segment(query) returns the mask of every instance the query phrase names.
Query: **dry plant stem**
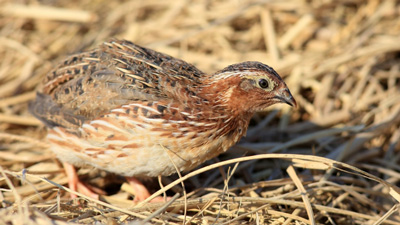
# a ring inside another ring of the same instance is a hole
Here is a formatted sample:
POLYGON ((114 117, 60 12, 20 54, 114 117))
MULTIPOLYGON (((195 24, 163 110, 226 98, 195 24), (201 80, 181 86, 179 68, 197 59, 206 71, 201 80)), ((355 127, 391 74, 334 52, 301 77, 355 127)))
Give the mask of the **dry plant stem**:
POLYGON ((154 212, 141 222, 141 224, 144 224, 151 221, 151 219, 156 217, 158 215, 165 211, 171 204, 179 198, 179 193, 177 193, 161 207, 154 212))
POLYGON ((0 114, 0 122, 4 123, 5 122, 9 122, 9 123, 25 125, 34 126, 41 126, 42 124, 42 123, 33 117, 29 116, 30 117, 25 117, 12 115, 0 114))
POLYGON ((6 107, 12 105, 14 105, 22 103, 27 102, 35 98, 36 94, 36 92, 28 92, 17 96, 11 97, 5 99, 1 99, 0 102, 0 108, 2 107, 6 107))
MULTIPOLYGON (((251 3, 241 8, 235 12, 225 17, 219 19, 198 30, 196 30, 192 32, 186 33, 183 35, 177 38, 169 39, 171 40, 157 42, 157 45, 167 45, 175 43, 189 38, 207 30, 212 29, 212 28, 228 22, 240 16, 246 10, 250 8, 258 6, 272 1, 270 0, 261 0, 254 3, 251 3)), ((152 47, 155 45, 149 45, 152 47)))
POLYGON ((193 220, 197 218, 213 204, 218 198, 217 196, 215 197, 214 198, 209 200, 201 209, 200 211, 193 216, 187 221, 187 224, 190 224, 192 221, 193 220))
MULTIPOLYGON (((356 126, 352 126, 337 128, 333 128, 302 135, 292 140, 282 144, 283 143, 277 143, 274 147, 267 151, 271 153, 277 152, 295 145, 301 144, 313 140, 325 137, 333 136, 333 135, 348 131, 351 132, 358 132, 362 131, 365 127, 364 125, 360 125, 356 126)), ((247 148, 252 148, 253 146, 257 148, 262 148, 269 147, 270 143, 245 143, 247 144, 242 144, 239 146, 243 146, 247 148)))
MULTIPOLYGON (((132 216, 139 218, 145 219, 148 217, 147 216, 117 207, 104 202, 98 200, 87 196, 80 193, 72 190, 66 187, 60 185, 50 180, 41 177, 36 175, 32 175, 26 172, 25 176, 33 179, 37 179, 47 183, 49 183, 57 187, 62 190, 66 191, 79 197, 95 203, 104 206, 108 208, 113 209, 132 216)), ((10 172, 5 172, 5 173, 15 177, 20 176, 20 173, 10 172)), ((157 222, 163 222, 161 221, 156 219, 152 219, 152 221, 157 222)))
POLYGON ((275 31, 273 24, 272 17, 270 10, 266 9, 265 9, 261 11, 261 23, 264 29, 263 30, 265 40, 265 44, 267 47, 272 59, 274 62, 278 62, 280 58, 279 53, 278 47, 276 42, 276 38, 275 31))
POLYGON ((6 139, 10 141, 17 141, 31 143, 34 145, 44 148, 49 148, 49 145, 45 142, 35 139, 29 137, 16 135, 14 134, 0 133, 0 139, 6 139))
MULTIPOLYGON (((228 176, 227 175, 225 179, 224 177, 224 181, 223 196, 227 195, 228 197, 230 196, 228 190, 229 192, 229 185, 228 187, 229 181, 233 175, 236 170, 239 163, 236 163, 233 168, 231 172, 229 170, 230 170, 230 166, 228 169, 228 176)), ((218 213, 218 214, 215 220, 217 220, 219 218, 219 214, 221 211, 223 199, 222 197, 219 203, 220 210, 219 208, 218 213)), ((223 170, 221 169, 223 168, 219 167, 220 170, 223 170)), ((223 172, 222 174, 224 174, 223 172)))
POLYGON ((400 43, 396 43, 392 42, 394 43, 389 43, 372 45, 370 46, 359 49, 352 54, 344 54, 328 60, 313 72, 309 74, 307 74, 309 78, 314 78, 321 75, 321 74, 333 69, 334 69, 334 67, 360 57, 365 57, 373 55, 377 55, 388 52, 392 52, 399 51, 400 49, 400 43))
POLYGON ((2 7, 2 11, 6 13, 15 17, 19 17, 37 19, 57 20, 61 21, 72 22, 83 22, 81 23, 90 22, 96 20, 96 16, 88 11, 67 9, 58 8, 54 7, 38 6, 30 6, 15 4, 10 4, 2 7))
POLYGON ((13 93, 19 86, 22 83, 27 79, 32 72, 34 68, 37 63, 37 60, 34 58, 30 58, 23 66, 21 69, 20 73, 21 75, 17 78, 9 82, 7 82, 7 85, 4 85, 0 86, 0 97, 7 97, 13 93))
POLYGON ((251 215, 268 207, 270 206, 268 204, 257 208, 257 209, 251 211, 240 215, 233 219, 228 221, 221 224, 222 225, 232 224, 234 222, 247 217, 247 216, 251 215))
MULTIPOLYGON (((163 188, 164 186, 162 182, 162 176, 158 176, 157 178, 160 188, 163 188)), ((163 196, 163 198, 166 203, 167 201, 167 195, 164 191, 163 196)))
POLYGON ((366 130, 365 132, 357 134, 352 142, 347 142, 343 144, 335 150, 335 151, 328 155, 328 157, 335 158, 335 154, 344 154, 340 157, 342 158, 346 157, 350 155, 354 154, 354 152, 358 150, 363 144, 382 132, 386 129, 389 129, 393 123, 397 123, 400 119, 400 104, 398 107, 394 108, 394 109, 388 117, 385 117, 385 120, 381 121, 378 122, 366 130), (348 149, 348 152, 343 150, 348 149))
MULTIPOLYGON (((371 216, 360 213, 357 213, 350 211, 334 208, 321 205, 312 204, 312 206, 315 210, 324 211, 325 211, 329 213, 333 213, 343 215, 347 215, 356 218, 362 218, 372 220, 376 220, 380 218, 372 216, 371 216)), ((233 199, 237 200, 235 201, 245 202, 247 198, 249 202, 259 202, 265 204, 270 202, 276 204, 291 205, 289 206, 295 207, 304 208, 304 203, 302 202, 293 201, 287 200, 275 199, 271 201, 269 199, 261 198, 258 200, 255 198, 238 197, 233 199)), ((392 224, 399 225, 400 223, 394 221, 388 220, 384 222, 388 223, 386 224, 392 224)))
MULTIPOLYGON (((186 224, 187 208, 187 196, 185 186, 183 181, 182 180, 181 184, 183 192, 185 204, 184 211, 184 215, 183 224, 186 224)), ((167 154, 171 163, 173 164, 176 171, 180 179, 181 178, 182 178, 180 171, 176 165, 171 158, 168 152, 167 153, 167 154)), ((161 145, 161 147, 165 150, 163 151, 167 151, 169 150, 165 148, 165 147, 161 145)))
POLYGON ((395 204, 392 208, 376 221, 373 225, 378 225, 384 223, 389 217, 400 209, 400 204, 395 204))
MULTIPOLYGON (((288 225, 294 220, 299 220, 307 224, 309 221, 304 219, 304 218, 297 216, 302 210, 298 208, 297 208, 292 212, 294 213, 287 215, 283 215, 286 216, 288 219, 281 225, 288 225)), ((278 214, 282 212, 271 212, 271 210, 267 211, 272 214, 273 213, 275 213, 278 214)))
POLYGON ((310 24, 312 23, 314 19, 312 15, 310 14, 305 14, 281 37, 278 43, 279 48, 282 49, 286 49, 298 35, 300 33, 310 24))
POLYGON ((334 134, 341 133, 345 131, 357 132, 361 131, 364 127, 363 125, 359 125, 359 126, 346 127, 340 128, 334 128, 321 131, 309 134, 304 135, 285 143, 277 146, 268 151, 268 152, 273 153, 298 144, 307 142, 316 139, 323 137, 330 136, 334 134))
POLYGON ((23 55, 28 56, 28 57, 38 61, 40 60, 40 56, 24 45, 20 42, 16 40, 11 39, 6 37, 0 37, 0 41, 1 45, 11 48, 22 53, 23 55))
POLYGON ((309 218, 310 224, 316 224, 314 217, 314 214, 312 209, 311 204, 308 197, 307 196, 307 192, 304 187, 302 183, 296 173, 293 167, 293 166, 290 165, 287 169, 287 171, 289 175, 292 179, 294 183, 300 192, 301 194, 301 196, 305 205, 305 208, 307 212, 309 218))
POLYGON ((18 210, 21 214, 23 212, 22 207, 22 199, 18 192, 16 190, 14 186, 8 177, 7 177, 5 172, 3 168, 0 165, 0 173, 2 174, 3 178, 6 182, 7 184, 14 196, 16 204, 18 208, 18 210))
MULTIPOLYGON (((257 203, 262 204, 278 204, 287 205, 293 207, 304 208, 304 203, 296 201, 279 199, 258 198, 246 197, 234 197, 226 198, 225 196, 225 201, 232 204, 234 202, 238 204, 250 203, 253 204, 257 203)), ((376 221, 379 217, 367 215, 346 210, 316 204, 312 204, 313 210, 324 211, 330 213, 350 216, 354 218, 361 218, 376 221)), ((386 220, 385 223, 388 224, 399 225, 400 223, 390 220, 386 220)), ((201 203, 197 200, 189 200, 189 205, 196 204, 195 202, 201 203)), ((207 201, 210 199, 201 199, 201 202, 207 201)), ((177 202, 170 206, 172 207, 176 204, 180 204, 177 202)))
MULTIPOLYGON (((251 156, 243 157, 235 159, 225 161, 218 163, 199 169, 188 174, 166 186, 162 189, 154 193, 151 197, 156 196, 169 189, 173 186, 191 177, 199 174, 205 171, 216 168, 220 166, 251 160, 264 159, 278 158, 290 160, 296 162, 297 166, 300 166, 304 168, 321 169, 326 169, 332 167, 334 167, 344 172, 351 172, 346 170, 347 169, 354 171, 353 173, 357 173, 371 180, 384 184, 390 190, 390 194, 400 203, 400 195, 399 188, 377 177, 363 171, 353 166, 333 160, 316 156, 312 156, 291 154, 272 154, 267 154, 251 156), (344 168, 345 169, 340 169, 339 166, 344 168)), ((143 205, 138 203, 137 207, 141 207, 143 205)))
MULTIPOLYGON (((360 194, 350 186, 340 185, 337 184, 329 181, 325 181, 321 180, 321 181, 317 183, 321 186, 326 185, 330 185, 333 187, 337 187, 342 190, 347 191, 343 194, 342 198, 348 197, 344 195, 353 195, 357 200, 358 201, 364 204, 369 205, 374 208, 379 208, 379 206, 375 204, 372 200, 369 199, 365 196, 360 194)), ((333 201, 332 202, 332 207, 335 207, 337 203, 338 203, 342 200, 340 196, 338 198, 333 201)), ((312 185, 310 185, 311 187, 317 185, 318 184, 312 185)))
MULTIPOLYGON (((132 208, 129 208, 129 210, 136 213, 154 211, 162 207, 165 203, 161 203, 157 202, 159 203, 152 203, 146 204, 142 207, 138 208, 136 207, 132 208)), ((211 200, 207 198, 204 198, 206 202, 204 202, 200 200, 188 200, 188 208, 193 208, 204 207, 205 204, 211 200)), ((179 209, 180 210, 184 210, 185 204, 183 200, 178 200, 174 202, 173 202, 167 210, 175 210, 179 209)), ((114 217, 125 215, 123 212, 115 211, 113 212, 109 212, 102 215, 96 216, 92 218, 98 220, 99 219, 105 216, 114 217)), ((86 223, 92 221, 92 219, 84 219, 79 222, 86 223)), ((220 198, 216 197, 214 197, 218 199, 220 198)))

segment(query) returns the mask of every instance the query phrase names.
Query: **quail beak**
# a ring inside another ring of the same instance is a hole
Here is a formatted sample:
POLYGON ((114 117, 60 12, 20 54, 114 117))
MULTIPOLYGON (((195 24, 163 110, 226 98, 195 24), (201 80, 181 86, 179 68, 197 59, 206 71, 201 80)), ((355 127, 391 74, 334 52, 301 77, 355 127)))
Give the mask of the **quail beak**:
POLYGON ((274 97, 283 103, 285 103, 293 107, 297 108, 297 104, 295 100, 290 92, 286 87, 285 89, 284 89, 274 97))

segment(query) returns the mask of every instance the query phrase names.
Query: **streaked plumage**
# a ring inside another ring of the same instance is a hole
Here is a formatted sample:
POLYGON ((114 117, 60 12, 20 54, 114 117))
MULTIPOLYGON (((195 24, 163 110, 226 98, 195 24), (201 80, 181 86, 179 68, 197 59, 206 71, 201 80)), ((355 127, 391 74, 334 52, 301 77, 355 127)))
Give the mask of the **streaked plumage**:
POLYGON ((69 57, 46 76, 42 90, 38 92, 37 99, 30 106, 31 112, 46 124, 49 131, 47 137, 53 151, 61 161, 76 165, 89 164, 101 169, 126 176, 148 176, 169 175, 176 172, 173 163, 181 170, 189 170, 227 150, 238 141, 246 132, 250 118, 255 112, 264 110, 274 103, 283 102, 292 105, 296 104, 285 83, 273 69, 259 62, 246 62, 232 65, 214 74, 205 74, 186 62, 152 50, 144 48, 127 41, 114 40, 104 43, 97 49, 69 57))

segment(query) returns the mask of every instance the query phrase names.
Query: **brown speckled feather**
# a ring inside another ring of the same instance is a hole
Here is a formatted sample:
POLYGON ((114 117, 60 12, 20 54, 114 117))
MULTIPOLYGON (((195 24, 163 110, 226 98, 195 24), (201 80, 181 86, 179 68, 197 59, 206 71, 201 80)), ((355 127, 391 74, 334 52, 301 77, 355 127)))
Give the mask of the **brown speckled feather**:
POLYGON ((42 93, 31 107, 33 114, 49 125, 57 124, 69 128, 78 128, 85 120, 90 120, 116 107, 132 101, 152 101, 162 99, 174 99, 178 93, 181 98, 189 93, 183 87, 187 87, 189 83, 198 83, 202 72, 193 66, 183 61, 152 50, 143 48, 127 41, 115 41, 103 43, 99 48, 92 51, 75 55, 69 57, 48 74, 45 79, 42 93), (52 116, 47 116, 50 111, 52 116))

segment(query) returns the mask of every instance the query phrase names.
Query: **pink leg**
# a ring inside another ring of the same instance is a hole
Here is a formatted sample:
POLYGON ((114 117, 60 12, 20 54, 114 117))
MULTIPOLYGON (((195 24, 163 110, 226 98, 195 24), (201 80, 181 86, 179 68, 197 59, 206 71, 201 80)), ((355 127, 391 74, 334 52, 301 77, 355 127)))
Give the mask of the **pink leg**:
MULTIPOLYGON (((126 177, 126 178, 128 182, 134 190, 135 194, 134 202, 139 202, 143 201, 149 197, 150 197, 150 194, 146 187, 137 179, 133 177, 126 177)), ((164 202, 164 198, 160 196, 159 196, 149 201, 152 202, 164 202)))
MULTIPOLYGON (((68 163, 63 163, 64 168, 68 179, 69 188, 74 191, 76 191, 83 194, 96 199, 99 199, 99 195, 93 192, 91 187, 89 187, 81 182, 78 177, 76 170, 74 166, 68 163)), ((76 195, 71 193, 71 198, 74 198, 78 197, 76 195)))

